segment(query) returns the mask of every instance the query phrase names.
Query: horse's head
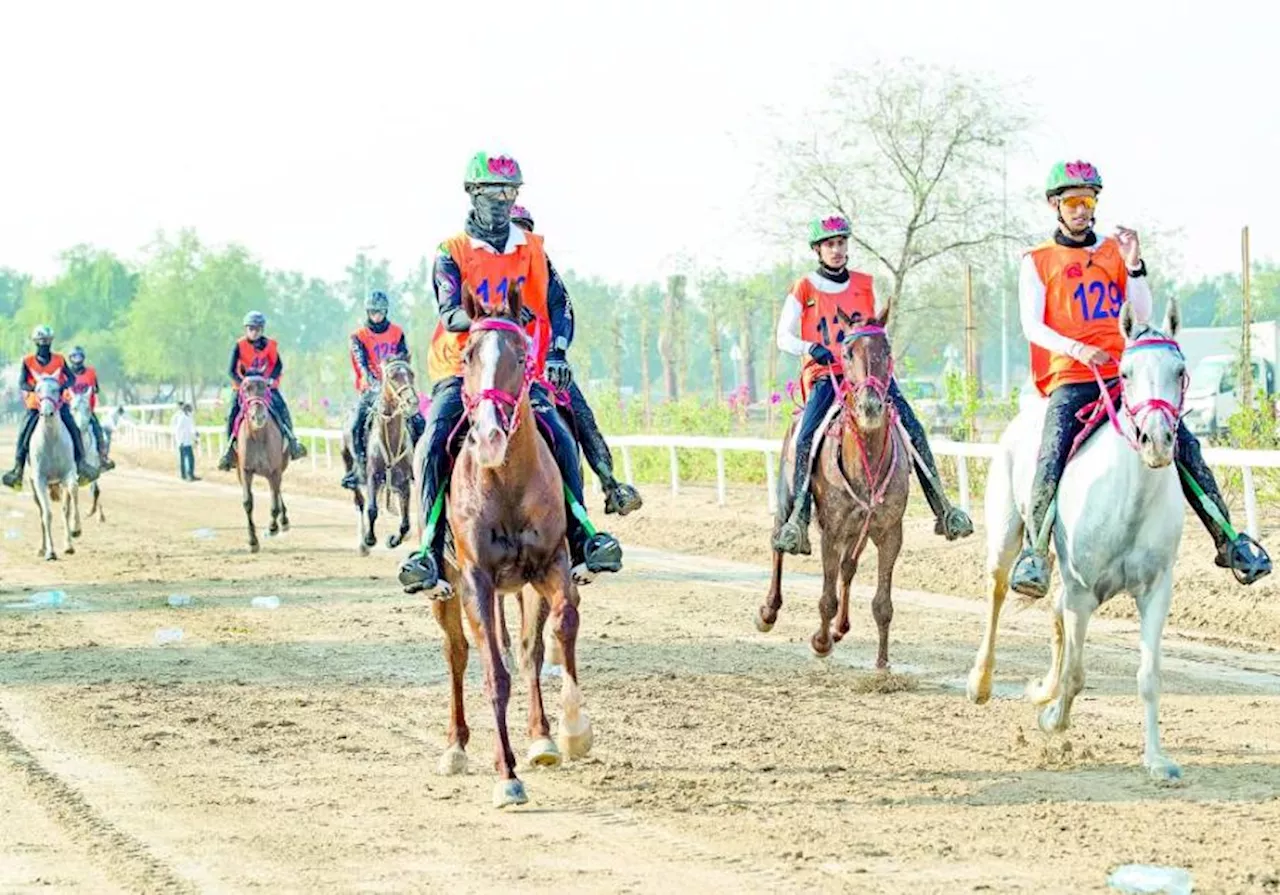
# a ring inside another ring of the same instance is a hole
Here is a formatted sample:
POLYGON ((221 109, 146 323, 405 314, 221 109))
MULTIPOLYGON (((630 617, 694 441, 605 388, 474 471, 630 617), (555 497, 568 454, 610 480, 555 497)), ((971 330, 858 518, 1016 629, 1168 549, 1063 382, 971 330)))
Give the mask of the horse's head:
POLYGON ((384 407, 390 407, 403 413, 410 414, 417 410, 418 400, 413 369, 409 361, 401 355, 393 355, 382 364, 382 383, 381 396, 384 407))
POLYGON ((1170 298, 1163 331, 1137 321, 1130 304, 1123 304, 1119 323, 1126 343, 1120 362, 1123 412, 1132 428, 1136 439, 1135 445, 1147 466, 1158 469, 1167 466, 1175 459, 1176 432, 1183 407, 1188 381, 1185 359, 1176 341, 1180 321, 1176 299, 1170 298))
POLYGON ((883 312, 857 328, 846 331, 841 349, 844 373, 841 395, 846 411, 851 413, 859 428, 866 432, 878 431, 885 422, 890 401, 888 392, 893 375, 893 359, 885 327, 889 319, 891 306, 886 306, 883 312))
POLYGON ((265 427, 269 419, 270 384, 267 379, 260 376, 251 375, 243 378, 241 382, 240 397, 245 417, 252 431, 259 431, 265 427))
POLYGON ((76 392, 72 391, 70 399, 70 407, 73 417, 82 431, 87 424, 92 412, 91 399, 91 393, 87 391, 76 392))
POLYGON ((39 402, 39 415, 46 417, 50 417, 56 414, 63 397, 63 388, 58 379, 51 376, 40 376, 35 385, 34 393, 39 402))
POLYGON ((481 466, 497 467, 504 462, 508 444, 519 423, 522 403, 526 400, 534 372, 529 366, 533 356, 529 339, 520 324, 521 300, 519 287, 512 287, 502 306, 490 306, 478 301, 469 286, 464 285, 463 308, 472 321, 468 341, 463 353, 463 401, 470 424, 469 440, 475 444, 481 466))

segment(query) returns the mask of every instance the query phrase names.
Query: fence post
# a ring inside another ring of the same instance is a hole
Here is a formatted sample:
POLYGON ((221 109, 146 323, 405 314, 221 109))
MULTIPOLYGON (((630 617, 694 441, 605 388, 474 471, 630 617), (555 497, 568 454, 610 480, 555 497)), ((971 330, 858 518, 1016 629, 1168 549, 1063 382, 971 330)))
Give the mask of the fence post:
POLYGON ((968 458, 961 453, 957 458, 958 481, 959 487, 960 507, 966 514, 970 514, 970 488, 967 461, 968 458))
POLYGON ((679 476, 677 450, 675 446, 670 446, 669 449, 671 492, 672 496, 678 496, 679 492, 679 476))
POLYGON ((624 479, 627 484, 634 485, 634 476, 631 452, 629 446, 623 445, 621 449, 623 459, 624 479))
POLYGON ((325 445, 326 467, 332 468, 333 464, 332 451, 332 440, 326 436, 324 440, 325 445))
POLYGON ((727 503, 726 488, 726 470, 724 449, 720 448, 715 448, 717 475, 717 496, 718 504, 723 506, 727 503))
POLYGON ((769 513, 774 514, 777 512, 777 493, 776 472, 771 451, 765 451, 764 456, 766 471, 766 480, 768 493, 767 497, 769 513))
POLYGON ((1249 535, 1256 539, 1258 535, 1256 496, 1252 467, 1242 467, 1246 524, 1249 535))
POLYGON ((317 469, 317 457, 318 449, 316 436, 312 435, 310 438, 310 450, 309 452, 312 472, 317 469))

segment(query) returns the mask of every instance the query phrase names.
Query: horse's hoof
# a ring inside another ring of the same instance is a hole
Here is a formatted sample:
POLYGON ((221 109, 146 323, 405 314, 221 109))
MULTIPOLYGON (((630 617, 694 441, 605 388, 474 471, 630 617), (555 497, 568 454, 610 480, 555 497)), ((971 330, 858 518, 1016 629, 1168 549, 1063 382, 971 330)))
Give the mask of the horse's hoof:
POLYGON ((833 649, 834 644, 831 640, 821 641, 816 634, 811 639, 811 649, 816 657, 824 659, 830 656, 833 649))
POLYGON ((80 538, 82 535, 82 531, 78 529, 71 532, 71 538, 80 538))
POLYGON ((992 683, 989 675, 984 674, 980 668, 973 667, 968 676, 966 686, 966 696, 971 702, 981 705, 989 701, 992 687, 992 683))
POLYGON ((388 536, 386 546, 390 549, 394 549, 402 544, 402 537, 398 535, 394 535, 388 536))
POLYGON ((260 544, 257 542, 252 542, 249 546, 250 552, 254 554, 258 553, 260 549, 260 544))
POLYGON ((522 782, 518 778, 504 781, 500 780, 495 785, 493 796, 493 806, 498 809, 526 804, 528 799, 522 782))
POLYGON ((1049 734, 1064 731, 1068 726, 1068 718, 1062 711, 1059 703, 1055 702, 1043 708, 1038 717, 1038 725, 1042 732, 1049 734))
POLYGON ((468 762, 466 752, 455 742, 447 748, 441 755, 437 765, 437 773, 442 776, 452 776, 465 774, 468 762))
POLYGON ((49 553, 44 557, 46 561, 54 561, 58 560, 57 555, 53 553, 49 553))
POLYGON ((527 757, 529 764, 534 767, 553 768, 560 766, 561 762, 561 754, 555 743, 551 739, 543 737, 537 740, 530 745, 527 757))
POLYGON ((593 733, 590 722, 585 712, 580 712, 576 723, 566 723, 562 719, 557 737, 557 743, 562 754, 571 760, 585 757, 589 752, 593 744, 593 733))
POLYGON ((362 541, 358 543, 358 551, 361 556, 368 556, 370 551, 368 547, 362 541))
POLYGON ((267 534, 268 537, 272 538, 276 537, 279 533, 279 528, 269 528, 267 534))
POLYGON ((760 607, 756 614, 755 621, 755 625, 758 631, 762 633, 767 633, 771 631, 776 621, 776 612, 772 620, 767 617, 767 611, 764 607, 760 607))
POLYGON ((281 530, 284 532, 288 532, 290 529, 290 523, 286 520, 281 520, 281 530))
POLYGON ((850 622, 846 621, 835 626, 832 637, 834 642, 838 643, 850 632, 851 628, 850 622))
POLYGON ((371 534, 370 535, 366 535, 363 541, 364 545, 368 548, 372 548, 376 546, 377 542, 375 536, 371 534))
POLYGON ((64 550, 64 555, 74 555, 76 551, 74 545, 68 544, 64 550))
POLYGON ((1162 754, 1157 754, 1154 758, 1144 759, 1144 764, 1152 780, 1159 786, 1180 786, 1185 785, 1181 767, 1162 754))

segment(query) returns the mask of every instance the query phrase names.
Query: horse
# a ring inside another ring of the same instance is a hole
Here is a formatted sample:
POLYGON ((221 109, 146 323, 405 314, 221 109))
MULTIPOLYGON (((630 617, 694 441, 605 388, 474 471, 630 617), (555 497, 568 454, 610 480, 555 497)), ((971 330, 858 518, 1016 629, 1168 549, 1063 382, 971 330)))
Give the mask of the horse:
POLYGON ((270 485, 272 501, 271 518, 268 535, 274 537, 281 531, 289 531, 289 520, 281 492, 281 480, 289 460, 282 431, 270 413, 271 386, 268 380, 260 376, 246 376, 242 381, 238 398, 241 403, 241 413, 236 436, 237 474, 242 485, 243 502, 248 528, 250 553, 257 553, 260 547, 253 519, 253 499, 252 486, 254 474, 264 476, 270 485))
MULTIPOLYGON (((387 548, 399 547, 410 530, 411 491, 414 480, 414 448, 408 421, 418 409, 418 398, 412 366, 406 358, 396 354, 383 363, 381 388, 369 418, 369 429, 366 445, 366 474, 365 491, 355 490, 352 495, 360 520, 359 552, 364 556, 376 544, 375 525, 378 514, 378 496, 384 489, 397 495, 401 516, 400 531, 387 537, 387 548)), ((346 470, 350 470, 355 462, 348 435, 344 435, 343 458, 346 470)))
MULTIPOLYGON (((894 567, 903 543, 903 521, 909 490, 909 469, 904 438, 888 391, 893 377, 892 356, 885 328, 891 312, 891 305, 880 315, 845 333, 842 347, 844 375, 832 407, 815 440, 812 485, 822 543, 823 591, 819 605, 820 625, 809 641, 816 656, 824 659, 850 630, 849 613, 850 587, 868 539, 877 547, 878 581, 871 609, 879 634, 876 668, 888 669, 888 640, 893 611, 891 592, 894 567)), ((771 631, 782 605, 783 552, 774 550, 771 584, 756 617, 757 630, 771 631)), ((794 436, 799 424, 794 420, 784 439, 779 474, 779 498, 784 506, 799 496, 790 494, 794 463, 808 460, 795 457, 794 436)))
MULTIPOLYGON (((1171 298, 1162 331, 1137 321, 1130 304, 1122 304, 1118 321, 1126 343, 1120 362, 1121 399, 1118 413, 1105 393, 1101 399, 1111 423, 1086 441, 1065 469, 1050 516, 1062 585, 1054 598, 1051 666, 1042 680, 1027 687, 1027 697, 1041 708, 1037 723, 1046 734, 1068 729, 1072 702, 1084 686, 1083 650, 1090 616, 1099 605, 1122 591, 1134 597, 1140 617, 1140 658, 1136 683, 1145 708, 1143 765, 1158 784, 1177 784, 1182 770, 1162 752, 1159 737, 1161 639, 1172 596, 1174 566, 1184 525, 1183 499, 1174 460, 1177 427, 1188 382, 1185 361, 1175 340, 1180 320, 1176 301, 1171 298)), ((1043 400, 1028 401, 1004 432, 989 474, 985 502, 990 588, 986 628, 967 682, 967 698, 980 705, 990 699, 999 613, 1008 589, 1009 572, 1022 544, 1044 414, 1043 400)))
POLYGON ((31 437, 28 466, 33 498, 40 512, 42 529, 42 544, 38 554, 50 562, 58 558, 54 549, 52 526, 52 503, 62 501, 66 536, 64 554, 74 555, 72 515, 78 516, 78 496, 79 484, 71 433, 61 419, 58 408, 64 398, 63 390, 56 377, 42 376, 36 381, 34 393, 38 403, 39 421, 31 437))
POLYGON ((486 687, 495 715, 496 782, 492 802, 498 809, 528 802, 523 783, 518 779, 506 719, 511 680, 503 658, 500 603, 506 593, 520 594, 521 622, 520 660, 529 691, 529 761, 533 766, 558 767, 564 754, 573 759, 588 753, 592 739, 591 723, 583 709, 576 664, 579 595, 570 571, 562 479, 551 451, 538 432, 529 392, 536 375, 534 350, 520 324, 520 289, 511 288, 504 308, 490 309, 477 302, 469 287, 464 285, 463 306, 473 322, 463 355, 463 398, 469 430, 451 474, 447 513, 453 555, 443 571, 457 598, 432 601, 433 612, 442 629, 452 685, 446 750, 438 763, 442 775, 465 772, 469 732, 464 715, 463 682, 469 648, 461 624, 464 610, 484 662, 486 687), (540 679, 544 653, 543 632, 549 618, 563 657, 562 712, 558 744, 551 740, 543 705, 540 679))
MULTIPOLYGON (((83 444, 85 463, 96 471, 99 467, 99 446, 90 421, 92 416, 91 396, 89 392, 70 392, 70 407, 73 418, 80 430, 83 444)), ((95 479, 89 486, 92 501, 88 516, 91 519, 97 516, 100 522, 105 522, 105 513, 101 503, 99 482, 95 479)), ((81 531, 78 498, 75 502, 73 537, 80 537, 81 531)))

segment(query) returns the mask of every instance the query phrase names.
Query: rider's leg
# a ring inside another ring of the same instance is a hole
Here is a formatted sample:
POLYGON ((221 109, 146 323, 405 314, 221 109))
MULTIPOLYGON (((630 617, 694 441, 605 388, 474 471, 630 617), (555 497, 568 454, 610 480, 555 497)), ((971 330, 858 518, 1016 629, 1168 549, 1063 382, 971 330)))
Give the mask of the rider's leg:
POLYGON ((1271 572, 1271 562, 1265 549, 1245 533, 1235 532, 1231 526, 1229 509, 1219 490, 1213 475, 1202 456, 1198 439, 1180 422, 1177 434, 1177 462, 1180 480, 1185 497, 1213 539, 1217 552, 1215 562, 1219 567, 1231 569, 1243 585, 1251 584, 1271 572), (1208 500, 1217 511, 1216 515, 1205 506, 1204 500, 1208 500))
POLYGON ((236 427, 240 412, 239 393, 232 395, 226 426, 227 446, 217 465, 218 470, 227 471, 233 468, 235 461, 236 444, 235 440, 236 434, 236 427))
POLYGON ((1030 512, 1026 522, 1026 538, 1029 544, 1019 556, 1011 574, 1010 585, 1014 591, 1025 596, 1039 598, 1047 595, 1050 579, 1048 556, 1052 521, 1051 510, 1072 444, 1083 427, 1076 414, 1088 404, 1098 399, 1100 392, 1095 382, 1062 384, 1049 396, 1042 440, 1032 487, 1030 512))
POLYGON ((21 490, 21 477, 28 456, 30 441, 39 420, 39 414, 37 410, 29 408, 18 435, 14 467, 3 475, 3 485, 17 490, 21 490))
POLYGON ((71 435, 74 459, 81 485, 86 484, 98 478, 98 470, 91 468, 84 463, 84 448, 82 435, 71 413, 70 408, 65 402, 59 405, 59 416, 71 435))
POLYGON ((924 429, 895 380, 891 380, 889 393, 903 425, 907 432, 918 460, 913 459, 918 479, 928 503, 935 516, 935 533, 944 535, 949 540, 972 535, 974 525, 966 512, 951 505, 943 489, 940 475, 924 429))
POLYGON ((438 382, 435 387, 424 436, 429 439, 423 469, 419 471, 422 484, 420 504, 423 517, 423 533, 420 547, 401 564, 399 580, 407 592, 426 591, 430 594, 448 595, 448 586, 441 581, 443 566, 443 536, 446 523, 442 498, 446 490, 451 459, 449 439, 455 428, 459 429, 458 437, 465 435, 465 424, 459 427, 465 411, 461 395, 462 377, 452 377, 438 382))
POLYGON ((342 487, 352 490, 358 489, 363 479, 366 466, 367 434, 366 428, 369 410, 372 406, 376 393, 373 389, 368 389, 361 393, 355 409, 354 418, 350 430, 352 441, 354 460, 352 469, 346 473, 342 481, 342 487))
POLYGON ((307 453, 305 447, 298 442, 296 438, 290 412, 281 392, 277 389, 271 392, 270 408, 278 424, 282 427, 284 436, 286 440, 291 459, 296 460, 305 457, 307 453))
POLYGON ((834 399, 835 388, 832 376, 823 376, 812 382, 799 428, 795 438, 795 463, 793 473, 793 486, 789 511, 780 500, 778 508, 778 528, 773 540, 773 549, 793 554, 810 552, 807 535, 811 502, 810 481, 810 459, 816 433, 823 418, 829 410, 834 399))
POLYGON ((566 492, 566 534, 575 573, 581 576, 583 566, 591 573, 620 571, 622 564, 622 549, 616 538, 605 532, 596 531, 590 522, 584 504, 583 484, 576 446, 572 434, 550 400, 540 386, 534 386, 531 395, 533 411, 545 426, 538 424, 538 429, 551 449, 561 473, 566 492))
POLYGON ((89 419, 89 423, 98 447, 99 459, 99 465, 101 469, 106 470, 114 469, 115 463, 108 458, 107 443, 102 428, 96 414, 91 412, 89 419))
POLYGON ((606 495, 605 512, 625 515, 642 507, 642 501, 636 489, 629 484, 618 482, 615 477, 612 454, 607 443, 601 433, 594 415, 576 381, 571 380, 568 387, 569 407, 559 407, 562 419, 568 413, 573 418, 563 422, 574 427, 586 461, 599 478, 606 495))

